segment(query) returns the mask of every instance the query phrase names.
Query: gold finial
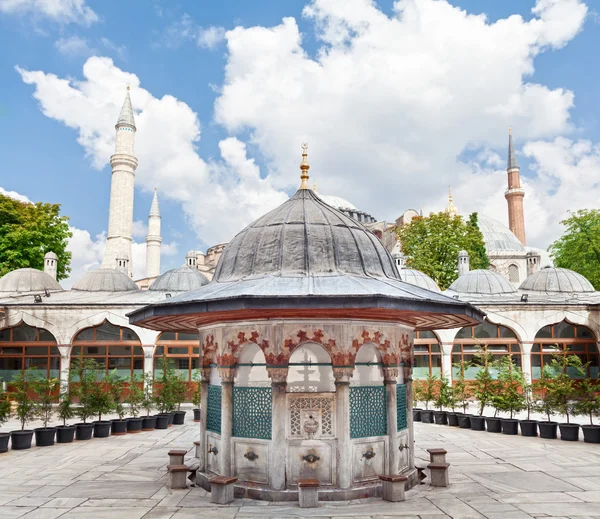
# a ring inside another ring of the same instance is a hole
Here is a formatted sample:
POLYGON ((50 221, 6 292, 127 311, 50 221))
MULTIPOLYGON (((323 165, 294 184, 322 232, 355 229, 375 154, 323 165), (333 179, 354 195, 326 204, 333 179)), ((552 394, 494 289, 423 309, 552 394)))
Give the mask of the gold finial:
POLYGON ((509 135, 512 135, 512 126, 510 126, 509 129, 509 135))
POLYGON ((129 92, 130 88, 130 85, 127 85, 127 89, 129 92))
POLYGON ((303 142, 302 147, 303 152, 302 155, 302 161, 300 166, 301 172, 301 184, 299 189, 310 189, 308 183, 309 176, 308 171, 310 167, 307 160, 307 154, 308 144, 303 142))
POLYGON ((456 216, 458 214, 458 210, 454 204, 453 203, 453 197, 451 192, 451 188, 449 185, 448 190, 448 198, 449 202, 447 207, 446 212, 452 216, 456 216))

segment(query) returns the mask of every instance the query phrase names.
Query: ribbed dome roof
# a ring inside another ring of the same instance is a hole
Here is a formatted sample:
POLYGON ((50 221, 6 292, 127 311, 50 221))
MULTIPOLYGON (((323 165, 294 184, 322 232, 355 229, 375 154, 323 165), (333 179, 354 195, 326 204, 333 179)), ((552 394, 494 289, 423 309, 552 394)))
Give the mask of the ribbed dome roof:
POLYGON ((571 293, 582 292, 596 292, 593 286, 583 275, 568 269, 552 267, 547 267, 531 275, 521 284, 520 289, 526 291, 549 292, 571 293))
POLYGON ((138 290, 137 286, 129 276, 115 269, 104 268, 100 268, 95 270, 87 272, 84 276, 73 285, 72 290, 86 291, 91 292, 114 292, 133 291, 138 290))
POLYGON ((450 285, 449 290, 459 293, 470 294, 483 294, 488 295, 513 293, 517 290, 501 275, 490 270, 482 269, 472 270, 461 276, 450 285))
POLYGON ((42 292, 45 290, 53 291, 62 290, 62 288, 58 282, 48 274, 40 270, 31 268, 22 268, 9 272, 0 278, 0 292, 42 292))
POLYGON ((157 277, 155 281, 150 285, 149 290, 156 291, 171 291, 176 292, 196 289, 209 283, 209 280, 198 269, 186 267, 173 269, 166 272, 157 277))
POLYGON ((478 222, 479 228, 483 236, 488 255, 490 254, 508 252, 520 252, 524 254, 526 250, 525 248, 516 236, 510 229, 500 222, 484 215, 478 215, 478 222))
POLYGON ((440 288, 433 279, 424 273, 418 270, 407 268, 403 268, 399 270, 400 277, 403 281, 412 285, 418 286, 434 292, 441 292, 440 288))
POLYGON ((348 209, 357 210, 356 206, 350 202, 340 197, 333 195, 327 195, 318 193, 317 196, 327 204, 332 207, 339 209, 348 209))
POLYGON ((213 281, 217 282, 259 278, 264 276, 303 277, 348 275, 394 279, 399 279, 398 272, 390 255, 378 238, 359 223, 331 207, 310 189, 301 189, 279 207, 257 220, 242 231, 227 245, 219 261, 213 281))

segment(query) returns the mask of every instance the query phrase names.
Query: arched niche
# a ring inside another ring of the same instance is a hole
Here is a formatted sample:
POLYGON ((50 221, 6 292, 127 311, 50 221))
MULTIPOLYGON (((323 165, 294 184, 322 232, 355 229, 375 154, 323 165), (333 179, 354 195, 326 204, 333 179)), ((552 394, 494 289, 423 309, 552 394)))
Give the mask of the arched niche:
POLYGON ((381 385, 384 379, 383 374, 381 354, 373 343, 368 343, 361 346, 355 358, 355 368, 351 383, 354 385, 366 386, 381 385))
POLYGON ((290 357, 287 381, 287 392, 335 392, 335 387, 331 359, 328 352, 320 345, 309 341, 296 348, 290 357))
POLYGON ((235 385, 242 387, 263 387, 270 386, 270 381, 266 367, 265 357, 263 352, 257 344, 250 342, 244 345, 238 357, 236 371, 235 385))

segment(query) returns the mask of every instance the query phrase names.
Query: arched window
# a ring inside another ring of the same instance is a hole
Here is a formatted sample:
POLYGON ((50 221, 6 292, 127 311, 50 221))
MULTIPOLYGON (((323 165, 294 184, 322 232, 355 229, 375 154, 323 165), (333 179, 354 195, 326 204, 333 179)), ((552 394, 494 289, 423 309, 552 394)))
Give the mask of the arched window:
MULTIPOLYGON (((559 353, 564 354, 573 354, 579 356, 584 364, 590 362, 587 371, 587 377, 597 378, 599 374, 599 354, 595 335, 589 328, 579 325, 573 325, 564 321, 559 323, 541 328, 536 335, 531 355, 532 373, 532 379, 539 379, 544 365, 551 362, 553 354, 559 353)), ((567 372, 572 378, 582 378, 574 369, 568 367, 567 372)))
POLYGON ((442 376, 442 356, 439 341, 436 335, 430 331, 417 331, 414 343, 414 356, 413 379, 425 379, 428 374, 442 376))
POLYGON ((163 357, 163 352, 165 352, 167 357, 174 363, 174 367, 185 380, 189 381, 193 381, 193 370, 200 368, 199 337, 199 333, 163 332, 157 339, 154 355, 154 369, 155 377, 159 376, 157 359, 163 357))
MULTIPOLYGON (((512 354, 514 363, 521 368, 521 352, 518 340, 514 332, 505 326, 493 324, 488 321, 482 323, 475 326, 464 327, 457 333, 452 350, 453 378, 456 378, 459 374, 459 369, 455 365, 462 361, 469 363, 475 359, 474 355, 480 351, 481 346, 486 345, 488 352, 495 356, 512 354)), ((465 378, 469 380, 473 380, 480 369, 478 366, 470 366, 465 371, 465 378)))
POLYGON ((81 330, 74 338, 71 353, 71 364, 80 355, 95 359, 100 365, 105 367, 107 373, 116 369, 120 376, 128 378, 134 375, 144 375, 144 356, 140 339, 134 331, 128 328, 116 326, 105 320, 103 324, 81 330))
POLYGON ((33 367, 37 368, 48 377, 58 378, 60 374, 60 354, 55 337, 45 329, 33 327, 22 323, 16 327, 0 330, 0 380, 10 382, 15 375, 28 368, 33 367))
POLYGON ((508 270, 509 281, 513 283, 518 283, 519 281, 519 270, 517 265, 513 264, 509 265, 508 270))

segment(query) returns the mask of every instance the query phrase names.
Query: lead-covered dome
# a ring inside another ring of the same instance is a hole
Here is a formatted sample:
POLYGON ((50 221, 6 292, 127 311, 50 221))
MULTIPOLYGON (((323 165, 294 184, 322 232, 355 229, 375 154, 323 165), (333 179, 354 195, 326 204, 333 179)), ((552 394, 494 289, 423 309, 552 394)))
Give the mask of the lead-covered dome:
POLYGON ((198 269, 187 267, 180 267, 182 268, 173 269, 166 272, 157 277, 155 281, 150 285, 149 290, 154 291, 170 291, 175 292, 186 291, 196 289, 209 283, 209 280, 198 269))
POLYGON ((399 271, 400 276, 403 281, 412 285, 418 286, 434 292, 441 292, 440 288, 433 279, 424 273, 418 270, 407 268, 400 268, 399 271))
POLYGON ((595 292, 593 285, 582 275, 569 269, 552 267, 547 267, 531 275, 521 284, 520 289, 525 291, 548 292, 571 293, 595 292))
POLYGON ((508 294, 516 292, 516 288, 499 273, 484 269, 476 269, 468 272, 460 277, 451 284, 448 290, 458 293, 465 294, 474 294, 491 295, 508 294))
POLYGON ((510 229, 500 222, 484 215, 478 215, 478 225, 484 239, 487 255, 493 254, 512 253, 517 252, 525 254, 526 250, 515 234, 510 229))
POLYGON ((63 289, 59 283, 51 276, 47 273, 37 269, 29 268, 22 268, 9 272, 0 278, 0 292, 31 292, 58 291, 63 289))
POLYGON ((87 272, 84 276, 73 285, 72 290, 92 292, 115 292, 132 291, 139 290, 137 286, 129 276, 115 269, 105 268, 100 268, 95 270, 87 272))

